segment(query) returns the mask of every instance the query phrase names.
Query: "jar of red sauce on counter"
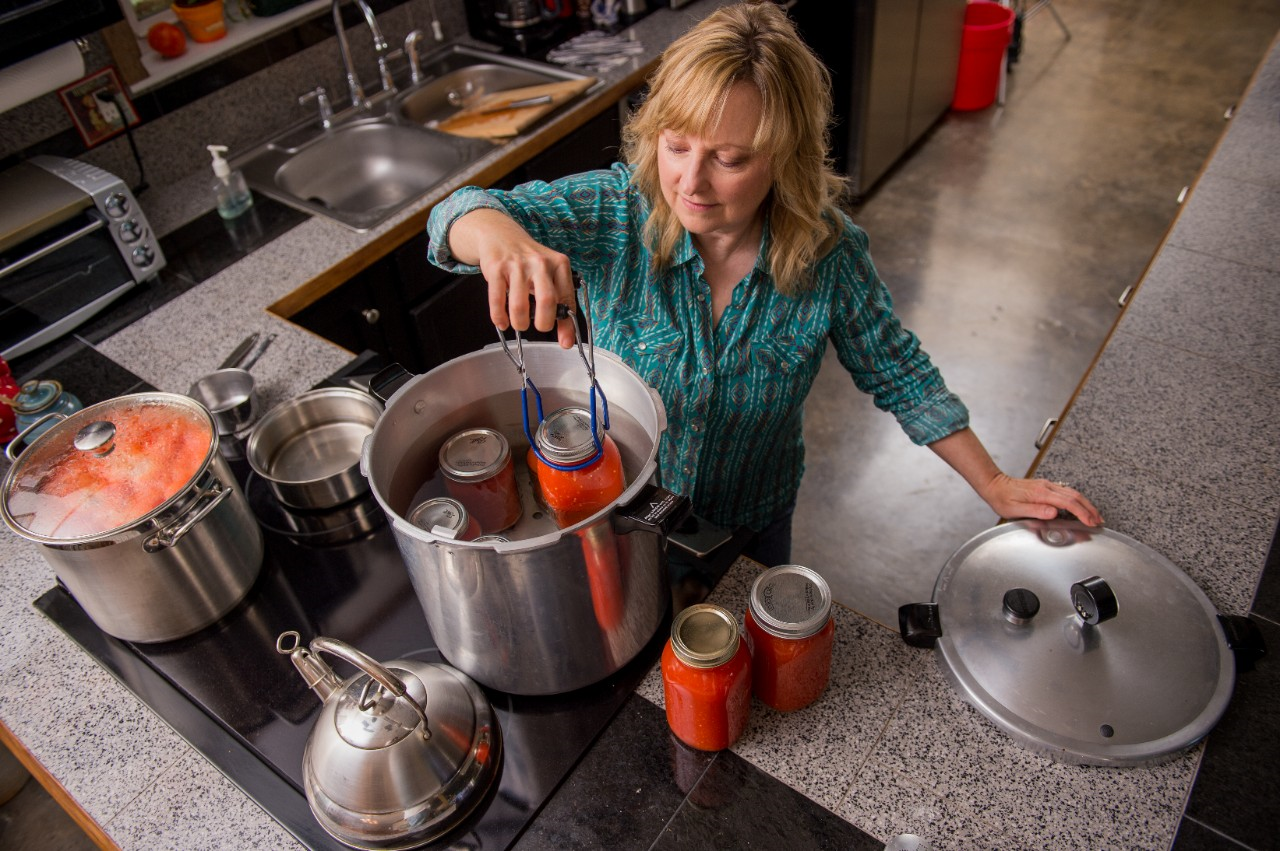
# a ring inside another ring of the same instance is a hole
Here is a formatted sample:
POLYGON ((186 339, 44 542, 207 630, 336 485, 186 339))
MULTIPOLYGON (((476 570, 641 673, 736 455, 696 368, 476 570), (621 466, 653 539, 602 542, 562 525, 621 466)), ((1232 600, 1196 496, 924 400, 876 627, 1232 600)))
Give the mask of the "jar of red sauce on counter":
POLYGON ((672 732, 684 743, 699 750, 714 751, 725 749, 739 738, 748 721, 751 692, 751 659, 746 643, 742 641, 737 621, 729 611, 712 604, 697 604, 684 609, 673 620, 671 636, 663 651, 661 665, 667 719, 672 732))
POLYGON ((463 541, 471 541, 480 536, 481 532, 479 525, 462 504, 455 500, 447 497, 438 497, 425 501, 414 508, 407 517, 410 523, 440 537, 463 541))
POLYGON ((599 454, 595 461, 580 469, 562 470, 544 463, 531 448, 527 459, 534 483, 541 500, 560 528, 572 526, 592 516, 617 500, 625 489, 625 479, 620 453, 616 444, 598 423, 595 438, 592 434, 592 418, 585 408, 565 407, 544 418, 533 439, 544 459, 566 468, 578 465, 599 454))
POLYGON ((763 572, 753 584, 745 617, 745 629, 752 656, 754 695, 767 705, 782 713, 797 710, 814 702, 825 690, 829 677, 835 624, 830 614, 831 593, 826 581, 810 568, 797 565, 779 565, 763 572))
POLYGON ((507 440, 500 432, 486 428, 471 428, 451 436, 442 446, 439 453, 439 464, 449 496, 462 504, 487 535, 511 528, 519 520, 522 512, 512 459, 507 440))

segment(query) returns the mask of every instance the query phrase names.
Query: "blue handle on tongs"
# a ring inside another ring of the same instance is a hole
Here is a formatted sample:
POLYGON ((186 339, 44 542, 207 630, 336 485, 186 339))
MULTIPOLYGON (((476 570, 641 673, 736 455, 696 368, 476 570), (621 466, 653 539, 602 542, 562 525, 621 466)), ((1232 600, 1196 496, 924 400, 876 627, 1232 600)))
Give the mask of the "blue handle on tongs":
MULTIPOLYGON (((521 395, 523 429, 530 446, 538 459, 553 469, 568 472, 580 470, 593 465, 604 454, 597 415, 597 394, 603 419, 603 430, 607 431, 610 427, 607 399, 596 377, 594 365, 594 340, 589 341, 590 358, 582 346, 582 331, 575 312, 566 305, 557 305, 557 320, 570 319, 574 326, 576 344, 589 378, 590 427, 595 450, 589 458, 574 464, 563 464, 549 460, 537 446, 529 415, 528 390, 533 391, 537 414, 537 422, 540 427, 544 419, 541 395, 528 373, 524 361, 522 339, 518 330, 514 331, 516 347, 514 354, 502 329, 496 329, 504 351, 515 366, 522 380, 521 395)), ((574 273, 575 290, 581 288, 580 278, 574 273)))

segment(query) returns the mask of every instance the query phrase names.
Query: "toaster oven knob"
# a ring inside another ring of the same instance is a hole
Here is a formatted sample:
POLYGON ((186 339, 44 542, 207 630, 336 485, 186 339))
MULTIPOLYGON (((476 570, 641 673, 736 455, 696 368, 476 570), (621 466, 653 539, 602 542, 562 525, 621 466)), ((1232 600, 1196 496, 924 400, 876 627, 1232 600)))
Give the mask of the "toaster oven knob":
POLYGON ((155 260, 155 254, 151 246, 144 244, 134 248, 132 252, 132 261, 134 265, 143 268, 150 266, 155 260))
POLYGON ((116 192, 108 196, 105 201, 105 207, 108 214, 114 218, 120 218, 128 213, 130 209, 129 199, 124 193, 116 192))
POLYGON ((119 227, 119 236, 122 241, 126 243, 132 243, 137 241, 142 235, 142 229, 136 219, 130 219, 121 223, 119 227))

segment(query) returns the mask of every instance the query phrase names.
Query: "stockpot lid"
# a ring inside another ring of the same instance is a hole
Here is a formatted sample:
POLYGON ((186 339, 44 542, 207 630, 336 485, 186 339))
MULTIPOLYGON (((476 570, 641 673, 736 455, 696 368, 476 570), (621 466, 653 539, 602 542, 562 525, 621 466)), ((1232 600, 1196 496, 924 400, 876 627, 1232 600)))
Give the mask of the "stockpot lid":
POLYGON ((175 497, 187 491, 218 451, 212 417, 198 402, 179 395, 155 392, 116 397, 74 412, 43 432, 16 457, 0 491, 4 520, 17 533, 34 541, 56 545, 93 540, 150 518, 175 497))
POLYGON ((1029 520, 999 525, 971 539, 948 560, 936 582, 933 598, 939 662, 966 699, 1022 743, 1068 762, 1115 765, 1143 764, 1174 754, 1203 739, 1225 711, 1234 685, 1236 663, 1214 609, 1205 595, 1183 571, 1142 543, 1109 529, 1088 527, 1074 520, 1039 521, 1029 520))

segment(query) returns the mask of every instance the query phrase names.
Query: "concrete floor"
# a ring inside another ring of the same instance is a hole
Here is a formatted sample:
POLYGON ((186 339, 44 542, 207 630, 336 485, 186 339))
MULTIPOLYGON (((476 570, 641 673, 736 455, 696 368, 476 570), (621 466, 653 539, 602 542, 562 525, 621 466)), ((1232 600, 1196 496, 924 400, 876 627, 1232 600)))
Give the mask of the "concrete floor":
MULTIPOLYGON (((870 236, 872 255, 906 325, 916 331, 953 388, 970 406, 974 428, 1006 473, 1024 475, 1037 454, 1033 443, 1047 418, 1059 416, 1118 314, 1117 297, 1138 280, 1177 212, 1178 195, 1195 177, 1224 128, 1224 112, 1239 97, 1280 26, 1280 5, 1273 0, 1055 0, 1053 5, 1072 33, 1068 41, 1046 9, 1026 22, 1024 51, 1008 80, 1005 105, 974 113, 948 113, 853 212, 870 236)), ((896 630, 898 605, 931 599, 934 581, 947 559, 961 544, 997 521, 990 509, 933 452, 912 446, 890 416, 881 413, 855 388, 830 351, 807 408, 808 467, 795 514, 793 560, 826 576, 837 600, 896 630)))
MULTIPOLYGON (((1006 105, 974 113, 949 113, 855 210, 855 218, 871 235, 873 256, 906 324, 918 333, 952 386, 970 404, 975 429, 1006 473, 1025 473, 1037 453, 1032 444, 1046 419, 1059 415, 1116 317, 1119 294, 1137 280, 1177 212, 1177 194, 1192 182, 1223 129, 1223 112, 1235 102, 1280 26, 1280 5, 1273 0, 1053 0, 1073 36, 1069 42, 1045 11, 1026 23, 1024 52, 1009 78, 1006 105)), ((828 579, 837 600, 895 629, 898 605, 931 598, 933 581, 952 551, 996 520, 990 510, 929 450, 912 447, 891 418, 877 411, 829 356, 809 402, 806 430, 810 459, 795 518, 793 560, 817 569, 828 579)), ((0 809, 0 847, 16 850, 94 848, 36 782, 0 809)))

